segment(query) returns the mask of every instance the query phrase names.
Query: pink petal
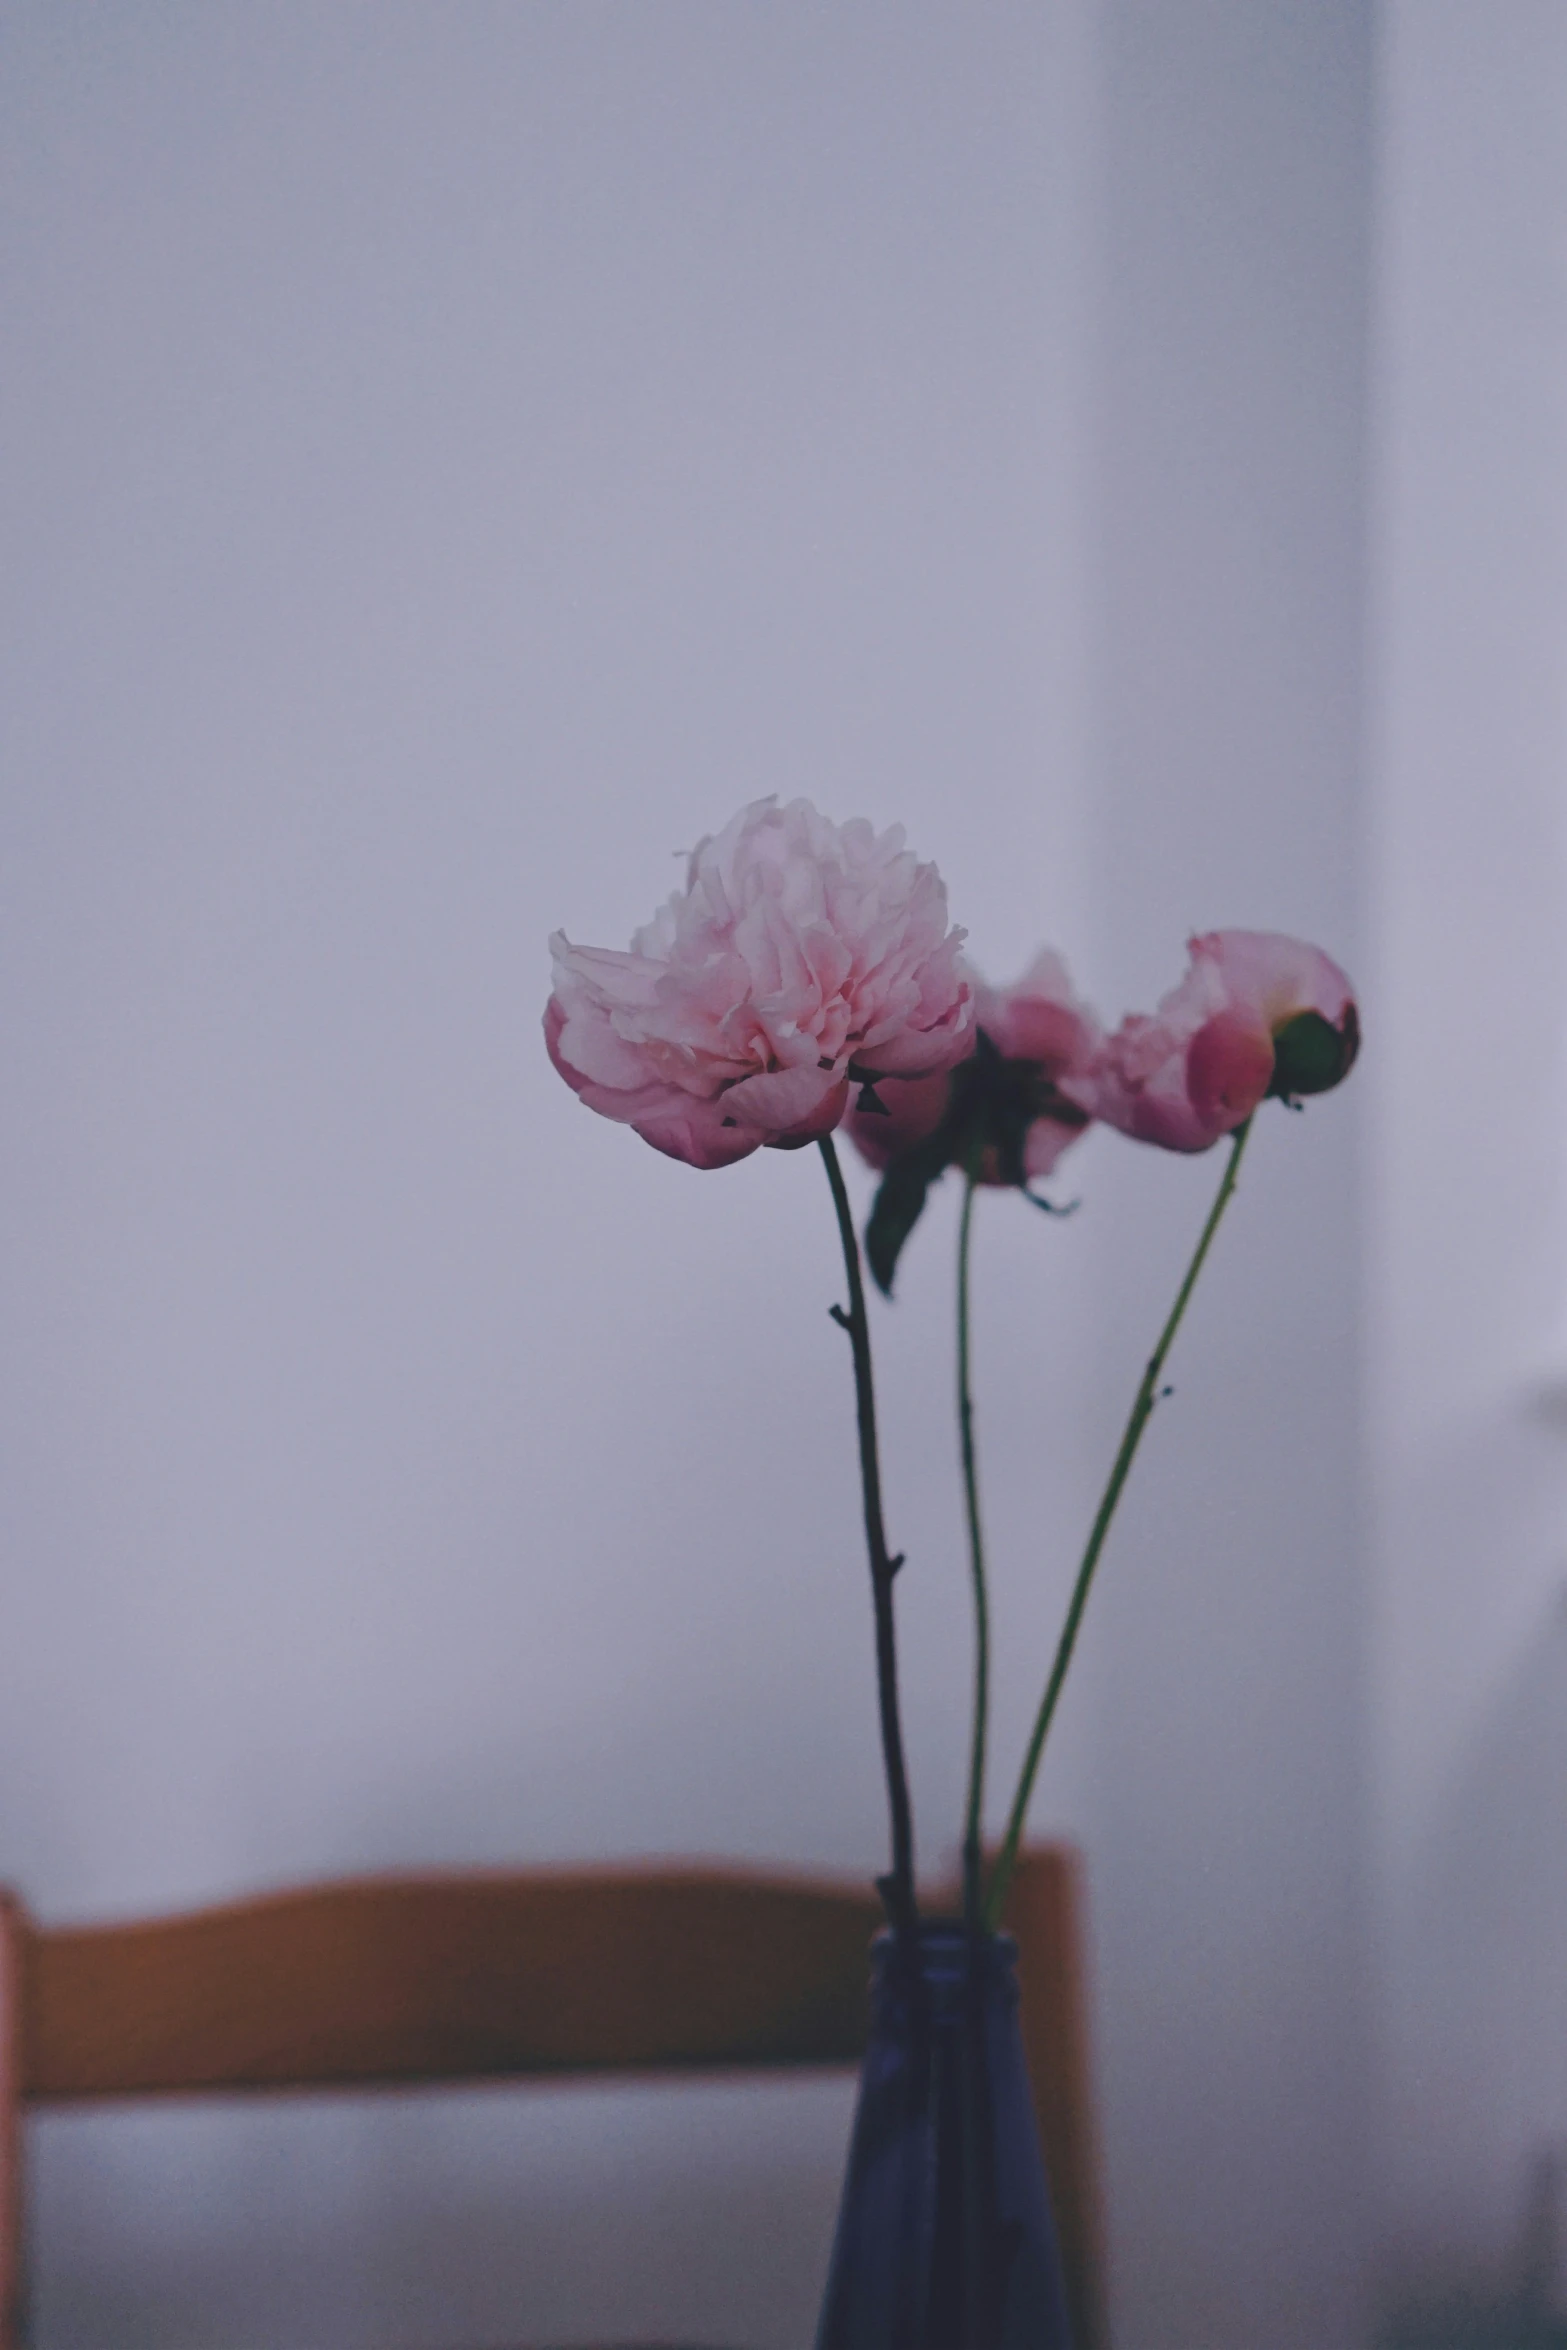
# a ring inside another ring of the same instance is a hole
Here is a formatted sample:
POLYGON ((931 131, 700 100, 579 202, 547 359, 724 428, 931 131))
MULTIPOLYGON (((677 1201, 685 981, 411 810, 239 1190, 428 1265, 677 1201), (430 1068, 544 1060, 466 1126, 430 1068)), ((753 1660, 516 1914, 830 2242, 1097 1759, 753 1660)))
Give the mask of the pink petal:
POLYGON ((1064 1124, 1047 1116, 1034 1121, 1027 1133, 1024 1149, 1024 1167, 1029 1180, 1041 1180, 1052 1174, 1057 1164, 1071 1144, 1079 1139, 1084 1130, 1081 1126, 1064 1124))
POLYGON ((930 1076, 905 1079, 891 1078, 879 1082, 874 1096, 885 1105, 885 1115, 853 1106, 846 1121, 846 1129, 861 1156, 874 1168, 880 1169, 915 1143, 926 1140, 945 1115, 950 1089, 950 1073, 942 1072, 930 1076))
POLYGON ((770 1137, 766 1147, 785 1149, 799 1148, 819 1140, 834 1130, 842 1121, 848 1106, 850 1088, 848 1079, 844 1079, 830 1088, 810 1115, 799 1124, 770 1137))
POLYGON ((1325 953, 1308 943, 1283 934, 1230 930, 1194 937, 1189 943, 1194 963, 1207 963, 1220 979, 1227 1000, 1237 1008, 1253 1012, 1271 1032, 1302 1011, 1313 1011, 1337 1027, 1355 998, 1348 976, 1325 953))
POLYGON ((1194 1112, 1215 1138, 1241 1124, 1264 1098, 1273 1075, 1274 1053, 1271 1035, 1255 1018, 1228 1011, 1205 1023, 1191 1040, 1186 1053, 1185 1072, 1187 1090, 1194 1112))
POLYGON ((735 1163, 760 1148, 763 1137, 756 1131, 727 1126, 715 1113, 716 1105, 694 1101, 685 1095, 630 1123, 641 1138, 666 1155, 705 1171, 735 1163))
POLYGON ((759 1074, 732 1086, 720 1097, 725 1114, 748 1128, 765 1133, 787 1133, 815 1117, 825 1100, 843 1085, 842 1077, 834 1078, 833 1073, 810 1066, 759 1074))

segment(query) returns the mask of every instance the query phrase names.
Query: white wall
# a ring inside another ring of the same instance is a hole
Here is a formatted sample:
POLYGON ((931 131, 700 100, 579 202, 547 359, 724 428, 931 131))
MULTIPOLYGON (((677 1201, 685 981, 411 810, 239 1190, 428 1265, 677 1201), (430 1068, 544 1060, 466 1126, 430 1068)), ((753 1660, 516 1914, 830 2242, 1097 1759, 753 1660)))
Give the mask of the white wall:
MULTIPOLYGON (((1173 981, 1192 925, 1269 924, 1314 936, 1362 974, 1370 1043, 1355 1087, 1296 1121, 1269 1111, 1097 1595, 1038 1812, 1089 1841, 1119 2350, 1324 2350, 1360 2338, 1367 2168, 1366 1892, 1495 1807, 1482 1757, 1551 1680, 1559 1452, 1519 1399, 1564 1326, 1558 989, 1561 514, 1537 486, 1560 457, 1560 17, 1544 0, 1386 12, 1371 693, 1363 687, 1372 12, 1358 0, 604 7, 25 6, 0 30, 0 147, 7 188, 0 721, 6 753, 0 1414, 8 1637, 0 1649, 0 1867, 50 1917, 133 1909, 343 1868, 684 1850, 873 1869, 884 1839, 831 1220, 812 1164, 775 1155, 699 1178, 579 1110, 537 1045, 547 930, 618 943, 674 880, 670 851, 769 789, 908 824, 997 976, 1054 937, 1114 1014, 1173 981), (1378 1573, 1366 1573, 1360 1356, 1369 1339, 1378 1573)), ((386 2107, 51 2122, 37 2134, 43 2347, 324 2342, 677 2332, 780 2346, 807 2338, 847 2126, 844 2084, 472 2097, 386 2107)), ((1076 1220, 985 1203, 979 1349, 1001 1614, 997 1757, 1016 1751, 1098 1473, 1215 1174, 1098 1139, 1062 1177, 1076 1220)), ((967 1660, 946 1378, 952 1201, 913 1247, 882 1351, 914 1765, 928 1860, 956 1834, 967 1660)), ((1407 2158, 1475 2087, 1429 2070, 1431 2047, 1475 2044, 1464 1982, 1431 1987, 1424 2044, 1386 2043, 1398 2229, 1427 2242, 1562 2113, 1543 2080, 1555 1926, 1541 1913, 1536 2021, 1484 2062, 1513 2084, 1435 2182, 1407 2158)), ((1553 1824, 1545 1696, 1517 1843, 1529 1885, 1553 1824)))
POLYGON ((1378 1082, 1365 1092, 1371 1132, 1368 1292, 1377 1541, 1374 1749, 1382 1940, 1391 2291, 1429 2293, 1453 2279, 1515 2276, 1531 2163, 1567 2136, 1567 1892, 1562 1727, 1567 1720, 1567 1457, 1561 1395, 1567 1364, 1567 1077, 1562 1024, 1567 958, 1567 17, 1548 1, 1396 0, 1384 17, 1378 333, 1371 939, 1383 1048, 1378 1082))
MULTIPOLYGON (((0 88, 8 210, 0 723, 5 728, 3 1289, 7 1636, 0 1651, 0 1868, 51 1918, 133 1909, 346 1868, 687 1850, 872 1870, 883 1854, 868 1625, 830 1205, 812 1161, 778 1157, 698 1178, 581 1111, 547 1068, 538 1035, 549 929, 622 941, 676 879, 673 852, 755 793, 808 789, 831 811, 904 819, 998 971, 1084 926, 1063 763, 1072 733, 1074 307, 1081 246, 1071 17, 1030 5, 789 8, 58 6, 7 11, 0 88)), ((666 2334, 787 2345, 808 2333, 838 2185, 850 2090, 840 2082, 755 2094, 486 2096, 368 2112, 60 2121, 41 2128, 37 2272, 46 2347, 666 2334)), ((1076 1241, 1021 1208, 985 1232, 998 1544, 1019 1553, 1004 1596, 1035 1642, 1002 1692, 1014 1745, 1049 1613, 1027 1590, 1041 1520, 1077 1524, 1073 1478, 1035 1435, 1071 1365, 1059 1293, 1076 1241)), ((920 1385, 888 1369, 894 1531, 907 1548, 907 1693, 927 1854, 956 1838, 967 1670, 944 1350, 920 1385)), ((946 1348, 947 1251, 933 1236, 910 1271, 903 1323, 946 1348)))
MULTIPOLYGON (((1093 1832, 1119 2340, 1167 2350, 1319 2349, 1360 2338, 1366 2202, 1361 1804, 1366 1593, 1359 1423, 1357 1119, 1380 1064, 1377 1005, 1367 1000, 1368 1051, 1351 1087, 1292 1118, 1270 1106, 1259 1118, 1238 1198, 1181 1342, 1100 1594, 1093 1832)), ((1371 20, 1363 6, 1280 0, 1265 8, 1118 0, 1103 11, 1093 737, 1089 783, 1107 994, 1119 1006, 1156 995, 1186 929, 1245 924, 1305 935, 1358 969, 1362 698, 1363 431, 1370 188, 1371 20)), ((1198 1229, 1219 1168, 1106 1149, 1095 1209, 1101 1455, 1198 1229)))

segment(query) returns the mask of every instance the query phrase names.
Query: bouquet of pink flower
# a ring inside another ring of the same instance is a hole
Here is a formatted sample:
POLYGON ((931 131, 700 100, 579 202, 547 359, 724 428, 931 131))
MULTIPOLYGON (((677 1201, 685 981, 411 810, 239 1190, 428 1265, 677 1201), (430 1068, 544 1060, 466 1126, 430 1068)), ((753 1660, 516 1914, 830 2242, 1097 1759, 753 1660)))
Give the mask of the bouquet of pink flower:
POLYGON ((975 1621, 973 1730, 964 1839, 965 1918, 975 1933, 997 1925, 1036 1775, 1095 1571, 1186 1306, 1232 1192, 1254 1112, 1269 1097, 1293 1103, 1339 1084, 1358 1052, 1358 1010, 1346 975, 1318 949, 1277 934, 1222 930, 1192 939, 1187 974, 1151 1015, 1131 1015, 1110 1035, 1074 993, 1061 958, 1046 948, 1012 988, 990 988, 964 960, 938 872, 905 849, 901 829, 829 823, 808 802, 752 804, 691 854, 685 885, 622 953, 552 940, 555 976, 544 1028, 554 1066, 587 1105, 695 1168, 726 1167, 760 1148, 820 1148, 841 1235, 849 1301, 830 1310, 851 1341, 884 1756, 891 1814, 891 1866, 879 1883, 895 1935, 917 1931, 913 1839, 899 1712, 893 1597, 901 1557, 890 1552, 883 1519, 870 1339, 859 1246, 832 1134, 842 1125, 882 1178, 866 1231, 867 1261, 885 1294, 932 1185, 951 1168, 965 1185, 958 1244, 958 1398, 975 1621), (989 1883, 982 1881, 980 1835, 986 1761, 989 1624, 969 1371, 969 1244, 976 1191, 1008 1186, 1048 1209, 1035 1188, 1094 1120, 1170 1151, 1199 1152, 1228 1139, 1223 1176, 1178 1294, 1147 1364, 1087 1542, 989 1883))

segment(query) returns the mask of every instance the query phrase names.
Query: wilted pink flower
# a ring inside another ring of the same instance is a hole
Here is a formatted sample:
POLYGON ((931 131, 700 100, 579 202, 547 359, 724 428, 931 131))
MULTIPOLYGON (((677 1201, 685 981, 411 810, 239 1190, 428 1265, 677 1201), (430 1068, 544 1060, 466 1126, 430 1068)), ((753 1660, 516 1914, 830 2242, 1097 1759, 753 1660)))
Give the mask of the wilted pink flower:
POLYGON ((1329 1090, 1349 1072, 1359 1046, 1358 1015, 1351 984, 1342 970, 1318 949, 1280 934, 1223 930, 1191 939, 1189 972, 1152 1015, 1130 1015, 1104 1047, 1087 1080, 1069 1076, 1062 1088, 1080 1107, 1131 1136, 1182 1152, 1200 1151, 1240 1126, 1268 1095, 1290 1099, 1329 1090))
POLYGON ((951 1071, 886 1090, 886 1116, 857 1105, 846 1126, 865 1160, 878 1169, 935 1134, 950 1112, 951 1163, 963 1160, 972 1144, 980 1149, 980 1181, 998 1185, 1045 1178, 1088 1122, 1085 1112, 1059 1090, 1062 1079, 1087 1076, 1102 1041, 1102 1029, 1094 1013, 1074 994, 1063 958, 1047 947, 1038 954, 1022 978, 1008 988, 994 988, 972 974, 976 1029, 990 1047, 951 1071))
POLYGON ((863 819, 835 826, 803 798, 780 807, 770 799, 753 803, 690 854, 686 882, 625 952, 575 946, 560 932, 551 941, 556 983, 545 1015, 546 1041, 556 1068, 590 1108, 631 1126, 657 1149, 700 1168, 728 1165, 764 1145, 791 1147, 827 1134, 845 1115, 851 1082, 913 1077, 948 1067, 972 1048, 973 994, 958 955, 963 933, 948 927, 945 889, 934 866, 916 862, 898 826, 878 835, 863 819))
POLYGON ((947 1072, 885 1089, 885 1116, 863 1099, 849 1118, 849 1131, 866 1160, 885 1171, 866 1229, 867 1257, 878 1285, 889 1295, 901 1251, 924 1209, 929 1189, 951 1165, 971 1169, 983 1183, 1021 1188, 1051 1172, 1065 1148, 1089 1122, 1089 1115, 1061 1090, 1062 1080, 1090 1073, 1102 1038, 1099 1023, 1073 993, 1062 959, 1045 949, 1015 986, 995 990, 974 977, 976 1032, 972 1055, 947 1072))

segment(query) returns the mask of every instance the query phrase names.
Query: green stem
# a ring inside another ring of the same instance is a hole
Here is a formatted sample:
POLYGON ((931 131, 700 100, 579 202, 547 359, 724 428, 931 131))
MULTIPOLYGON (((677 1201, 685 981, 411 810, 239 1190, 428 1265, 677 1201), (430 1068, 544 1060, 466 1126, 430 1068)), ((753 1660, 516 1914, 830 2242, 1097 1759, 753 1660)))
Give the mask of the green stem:
POLYGON ((971 1931, 982 1930, 981 1831, 988 1718, 989 1616, 982 1524, 980 1511, 971 1378, 970 1258, 973 1211, 977 1180, 972 1170, 967 1177, 959 1227, 957 1281, 957 1403, 975 1622, 972 1738, 963 1847, 964 1914, 971 1931))
POLYGON ((1154 1409, 1163 1368, 1227 1204, 1234 1191, 1250 1125, 1249 1119, 1235 1130, 1223 1178, 1173 1306, 1146 1367, 1087 1542, 1051 1670, 1024 1761, 1003 1844, 992 1875, 986 1907, 986 1924, 994 1931, 1002 1913, 1041 1756, 1073 1651, 1093 1576, 1144 1431, 1154 1409))
POLYGON ((891 1869, 877 1883, 895 1931, 909 1947, 918 1928, 914 1875, 912 1818, 900 1723, 892 1586, 903 1557, 889 1555, 883 1519, 870 1338, 858 1244, 844 1180, 831 1135, 819 1141, 839 1224, 850 1303, 847 1311, 836 1305, 829 1311, 850 1338, 854 1370, 864 1522, 872 1585, 880 1723, 891 1820, 891 1869))

